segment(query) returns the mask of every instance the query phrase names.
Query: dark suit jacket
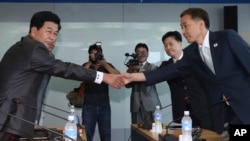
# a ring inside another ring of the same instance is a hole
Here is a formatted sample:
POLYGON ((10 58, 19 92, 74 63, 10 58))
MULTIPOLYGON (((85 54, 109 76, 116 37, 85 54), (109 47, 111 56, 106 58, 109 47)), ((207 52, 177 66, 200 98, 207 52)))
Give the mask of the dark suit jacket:
POLYGON ((28 105, 35 107, 37 106, 39 86, 40 86, 44 75, 47 74, 55 76, 60 77, 82 81, 86 81, 93 82, 96 76, 96 72, 92 70, 83 69, 82 66, 70 63, 63 62, 59 60, 54 59, 54 57, 50 55, 46 47, 42 44, 32 39, 28 36, 25 37, 21 38, 21 40, 12 46, 5 54, 2 59, 0 63, 0 126, 0 130, 11 133, 26 137, 31 137, 33 133, 33 125, 11 116, 7 116, 7 115, 3 113, 9 113, 14 115, 18 117, 34 123, 35 120, 36 110, 27 106, 24 106, 23 104, 28 105), (12 100, 14 98, 18 98, 22 104, 18 104, 13 103, 12 100))
MULTIPOLYGON (((214 130, 209 110, 206 96, 207 96, 202 85, 200 83, 196 78, 190 75, 187 76, 181 75, 177 77, 176 78, 167 80, 170 89, 171 95, 172 106, 173 120, 175 120, 175 122, 180 123, 181 121, 181 117, 183 117, 184 113, 185 110, 189 110, 191 114, 192 121, 194 126, 198 126, 205 129, 214 130)), ((160 68, 168 66, 173 63, 173 59, 172 58, 167 61, 163 61, 161 65, 160 64, 160 68)))
POLYGON ((223 130, 225 119, 225 111, 223 103, 215 105, 222 100, 222 95, 224 95, 229 98, 230 98, 229 103, 233 110, 240 119, 244 124, 250 124, 250 114, 249 110, 250 104, 250 49, 249 45, 233 30, 223 30, 225 31, 214 32, 210 32, 209 37, 210 47, 213 63, 215 70, 215 74, 204 64, 199 53, 198 46, 196 43, 193 43, 184 49, 184 57, 177 64, 166 67, 153 71, 144 73, 146 77, 148 84, 152 84, 174 78, 176 76, 194 72, 196 77, 199 78, 201 83, 203 83, 205 89, 208 94, 208 100, 210 107, 215 128, 215 130, 220 134, 223 130))

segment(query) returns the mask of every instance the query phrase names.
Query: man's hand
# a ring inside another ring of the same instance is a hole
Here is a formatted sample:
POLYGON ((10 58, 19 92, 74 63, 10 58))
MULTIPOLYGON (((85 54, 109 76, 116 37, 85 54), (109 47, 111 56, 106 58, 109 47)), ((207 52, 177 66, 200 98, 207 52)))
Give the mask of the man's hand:
POLYGON ((124 73, 122 74, 123 82, 125 85, 132 82, 136 81, 139 82, 146 81, 146 79, 144 73, 124 73))
POLYGON ((99 65, 104 67, 104 66, 109 64, 107 63, 105 58, 104 58, 100 60, 97 60, 97 64, 99 64, 99 65))
POLYGON ((122 75, 123 81, 125 85, 131 83, 133 81, 132 74, 130 73, 123 73, 122 75))
POLYGON ((125 85, 123 79, 121 75, 115 74, 110 74, 104 73, 103 80, 103 81, 109 85, 114 88, 119 89, 125 85))

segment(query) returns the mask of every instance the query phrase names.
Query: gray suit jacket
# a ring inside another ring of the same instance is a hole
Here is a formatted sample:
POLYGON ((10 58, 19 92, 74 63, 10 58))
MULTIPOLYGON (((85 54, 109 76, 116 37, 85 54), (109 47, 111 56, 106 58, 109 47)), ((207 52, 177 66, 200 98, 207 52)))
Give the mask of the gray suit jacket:
MULTIPOLYGON (((134 82, 130 84, 125 87, 132 87, 131 97, 130 104, 130 111, 133 112, 138 112, 140 106, 143 106, 146 111, 153 111, 156 109, 156 105, 161 105, 155 85, 147 86, 146 85, 144 82, 134 82)), ((157 66, 153 64, 151 64, 147 62, 143 67, 144 70, 147 71, 153 70, 157 68, 157 66)))
POLYGON ((5 54, 2 59, 0 63, 0 130, 6 132, 15 134, 26 137, 32 137, 33 131, 33 125, 23 121, 17 118, 21 118, 33 123, 35 120, 36 110, 27 106, 24 106, 24 104, 32 107, 36 107, 38 105, 36 101, 43 102, 38 100, 38 92, 43 78, 45 74, 75 80, 93 82, 96 76, 96 71, 84 69, 82 66, 71 63, 64 62, 55 58, 49 54, 49 52, 45 46, 39 42, 32 39, 28 36, 21 38, 21 40, 12 46, 5 54), (16 104, 11 101, 15 98, 19 100, 22 104, 16 104), (8 116, 9 113, 14 115, 18 117, 8 116))

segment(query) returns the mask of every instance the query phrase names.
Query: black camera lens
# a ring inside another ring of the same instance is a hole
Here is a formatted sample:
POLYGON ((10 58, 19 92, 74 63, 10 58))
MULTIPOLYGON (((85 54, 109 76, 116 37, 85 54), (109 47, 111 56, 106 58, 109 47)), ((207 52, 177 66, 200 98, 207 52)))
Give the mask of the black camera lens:
POLYGON ((104 58, 103 54, 100 52, 96 53, 95 56, 96 60, 103 60, 104 58))

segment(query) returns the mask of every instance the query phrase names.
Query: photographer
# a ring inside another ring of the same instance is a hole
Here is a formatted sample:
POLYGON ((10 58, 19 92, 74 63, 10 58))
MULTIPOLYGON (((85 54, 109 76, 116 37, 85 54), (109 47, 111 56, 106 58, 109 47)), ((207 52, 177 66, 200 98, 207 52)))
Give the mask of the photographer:
MULTIPOLYGON (((153 114, 155 110, 157 105, 161 106, 161 105, 155 85, 147 86, 142 82, 135 82, 127 85, 126 84, 126 88, 132 88, 130 106, 132 124, 141 124, 146 128, 151 128, 151 123, 155 121, 154 120, 153 114)), ((127 64, 128 68, 127 72, 131 73, 136 72, 148 71, 153 70, 157 68, 157 66, 148 62, 147 63, 148 53, 148 47, 146 44, 142 43, 138 43, 135 47, 135 55, 133 55, 134 59, 133 61, 129 61, 134 63, 129 63, 127 64), (135 62, 138 61, 138 63, 135 62)))
MULTIPOLYGON (((82 111, 82 124, 85 125, 86 132, 87 138, 88 141, 92 141, 95 131, 96 123, 98 124, 99 132, 101 140, 102 141, 111 141, 111 112, 109 96, 109 86, 104 83, 99 84, 101 85, 97 85, 94 83, 85 83, 86 89, 85 88, 84 101, 82 111)), ((108 63, 104 57, 100 43, 96 43, 96 44, 91 45, 88 50, 89 56, 89 60, 83 64, 83 67, 86 68, 100 71, 101 72, 109 73, 114 74, 120 74, 120 73, 112 64, 108 63)))

